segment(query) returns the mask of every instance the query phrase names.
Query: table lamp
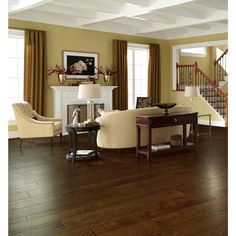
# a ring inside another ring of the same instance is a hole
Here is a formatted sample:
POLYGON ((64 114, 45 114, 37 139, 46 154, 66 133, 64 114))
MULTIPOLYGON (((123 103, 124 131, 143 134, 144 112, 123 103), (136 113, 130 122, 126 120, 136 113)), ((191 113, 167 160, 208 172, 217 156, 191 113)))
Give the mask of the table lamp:
POLYGON ((199 86, 185 86, 185 90, 184 95, 186 97, 190 97, 191 99, 192 110, 194 113, 194 97, 196 97, 200 96, 200 90, 199 86))
POLYGON ((96 99, 101 98, 101 88, 99 84, 83 84, 79 85, 78 93, 78 97, 79 99, 83 99, 87 100, 87 122, 90 122, 94 120, 94 101, 91 99, 96 99))

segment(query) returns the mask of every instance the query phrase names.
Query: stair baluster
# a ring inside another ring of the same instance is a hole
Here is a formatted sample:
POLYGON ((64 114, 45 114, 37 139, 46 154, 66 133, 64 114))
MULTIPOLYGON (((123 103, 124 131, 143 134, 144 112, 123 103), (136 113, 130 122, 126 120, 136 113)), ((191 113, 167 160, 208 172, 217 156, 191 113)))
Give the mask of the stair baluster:
POLYGON ((225 119, 227 125, 228 111, 228 103, 227 94, 224 93, 216 84, 214 80, 212 80, 202 71, 198 67, 197 63, 194 64, 186 65, 182 65, 176 64, 177 78, 177 91, 184 91, 185 86, 198 85, 200 88, 200 93, 205 100, 225 119))

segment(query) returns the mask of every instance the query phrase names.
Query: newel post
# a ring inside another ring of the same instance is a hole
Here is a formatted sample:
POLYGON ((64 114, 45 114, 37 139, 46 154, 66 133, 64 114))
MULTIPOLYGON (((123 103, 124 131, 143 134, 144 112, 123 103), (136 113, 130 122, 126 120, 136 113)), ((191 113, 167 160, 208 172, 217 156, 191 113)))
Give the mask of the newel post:
POLYGON ((176 90, 179 91, 179 69, 178 66, 179 68, 177 61, 176 64, 176 90))
POLYGON ((194 64, 194 86, 198 85, 197 84, 197 70, 198 66, 196 61, 194 64))

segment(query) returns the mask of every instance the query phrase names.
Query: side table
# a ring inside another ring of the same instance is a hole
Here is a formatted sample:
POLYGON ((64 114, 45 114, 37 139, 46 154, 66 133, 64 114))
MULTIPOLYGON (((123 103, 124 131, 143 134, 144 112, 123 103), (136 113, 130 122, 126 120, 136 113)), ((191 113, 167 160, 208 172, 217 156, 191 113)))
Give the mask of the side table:
POLYGON ((66 130, 69 134, 70 144, 70 149, 66 156, 67 159, 75 161, 76 160, 81 160, 94 158, 98 158, 99 154, 97 150, 97 144, 96 140, 97 136, 97 133, 100 128, 100 125, 87 126, 82 123, 80 123, 76 125, 70 124, 72 125, 67 125, 65 126, 66 130), (90 142, 89 150, 78 150, 77 139, 77 133, 81 133, 79 132, 87 132, 89 136, 90 142))

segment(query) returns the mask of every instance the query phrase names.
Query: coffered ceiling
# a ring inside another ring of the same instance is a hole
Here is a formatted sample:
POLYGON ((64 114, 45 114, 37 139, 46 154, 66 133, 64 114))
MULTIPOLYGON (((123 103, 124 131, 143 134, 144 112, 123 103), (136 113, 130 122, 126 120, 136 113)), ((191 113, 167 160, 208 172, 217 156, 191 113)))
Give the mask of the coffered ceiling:
POLYGON ((8 0, 9 18, 73 27, 101 31, 125 34, 162 39, 173 39, 227 32, 228 24, 228 4, 227 0, 8 0))

